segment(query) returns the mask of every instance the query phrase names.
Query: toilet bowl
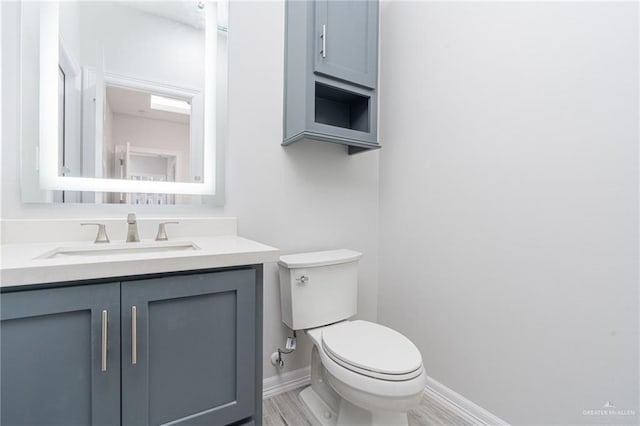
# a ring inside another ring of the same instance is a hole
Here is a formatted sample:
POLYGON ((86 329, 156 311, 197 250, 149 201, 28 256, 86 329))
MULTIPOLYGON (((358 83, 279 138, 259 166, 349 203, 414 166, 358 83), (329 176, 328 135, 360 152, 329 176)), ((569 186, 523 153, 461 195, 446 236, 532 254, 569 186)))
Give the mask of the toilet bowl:
POLYGON ((408 338, 393 329, 372 322, 348 319, 357 313, 357 263, 363 254, 350 250, 343 249, 282 256, 279 261, 282 320, 292 330, 303 330, 313 343, 311 370, 311 385, 300 393, 300 398, 313 416, 313 424, 327 426, 375 425, 380 426, 404 426, 408 424, 407 411, 419 404, 426 382, 426 375, 420 352, 408 338))
POLYGON ((344 321, 330 325, 305 331, 315 346, 312 353, 311 386, 300 393, 300 398, 314 416, 318 425, 407 425, 407 411, 419 404, 426 382, 426 374, 419 351, 411 341, 392 329, 366 321, 344 321))

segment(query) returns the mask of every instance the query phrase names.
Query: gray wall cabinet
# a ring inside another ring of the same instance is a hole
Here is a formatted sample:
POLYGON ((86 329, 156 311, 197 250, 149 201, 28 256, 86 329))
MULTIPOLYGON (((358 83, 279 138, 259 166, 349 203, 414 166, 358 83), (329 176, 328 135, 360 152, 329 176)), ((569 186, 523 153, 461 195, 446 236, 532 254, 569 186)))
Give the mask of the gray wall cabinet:
POLYGON ((377 131, 378 92, 377 88, 378 36, 378 0, 353 1, 327 0, 303 1, 288 0, 285 5, 285 62, 284 103, 284 146, 300 140, 308 139, 347 145, 350 154, 378 148, 377 131))
POLYGON ((261 425, 262 381, 261 355, 262 345, 262 266, 155 277, 114 283, 78 285, 2 293, 1 299, 2 425, 60 424, 71 425, 158 425, 162 424, 197 425, 225 425, 238 422, 261 425), (106 371, 102 362, 102 318, 107 310, 106 371))

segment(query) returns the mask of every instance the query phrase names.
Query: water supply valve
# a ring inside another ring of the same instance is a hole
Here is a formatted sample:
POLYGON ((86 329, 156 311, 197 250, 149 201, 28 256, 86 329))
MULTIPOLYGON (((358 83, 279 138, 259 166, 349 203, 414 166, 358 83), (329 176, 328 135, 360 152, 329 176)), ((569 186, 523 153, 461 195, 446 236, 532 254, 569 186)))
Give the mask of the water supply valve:
POLYGON ((285 350, 293 352, 296 348, 296 337, 294 336, 292 337, 288 337, 285 346, 285 350))
POLYGON ((285 349, 278 348, 276 352, 272 353, 270 358, 272 365, 273 365, 279 368, 284 368, 284 361, 282 357, 283 354, 289 354, 295 351, 297 342, 295 329, 293 332, 293 336, 288 336, 285 345, 285 349))

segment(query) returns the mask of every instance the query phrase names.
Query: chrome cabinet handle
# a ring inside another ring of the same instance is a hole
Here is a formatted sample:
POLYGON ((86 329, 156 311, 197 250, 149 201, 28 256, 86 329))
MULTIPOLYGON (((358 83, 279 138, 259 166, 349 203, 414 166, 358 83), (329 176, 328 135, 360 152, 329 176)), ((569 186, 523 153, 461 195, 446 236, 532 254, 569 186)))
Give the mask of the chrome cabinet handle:
POLYGON ((102 310, 102 332, 101 361, 101 371, 107 371, 107 340, 108 328, 107 330, 108 315, 107 310, 102 310))
POLYGON ((131 352, 131 362, 133 365, 137 364, 137 310, 136 306, 132 306, 131 311, 132 317, 131 324, 132 347, 131 352))
POLYGON ((321 51, 320 51, 322 58, 326 58, 326 24, 323 24, 322 26, 321 43, 321 51))

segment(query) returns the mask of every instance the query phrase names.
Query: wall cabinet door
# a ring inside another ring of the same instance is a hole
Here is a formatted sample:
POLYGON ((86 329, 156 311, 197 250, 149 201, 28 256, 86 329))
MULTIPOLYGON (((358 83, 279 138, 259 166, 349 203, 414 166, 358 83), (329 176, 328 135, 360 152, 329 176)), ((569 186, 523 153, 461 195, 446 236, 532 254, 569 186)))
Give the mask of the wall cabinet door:
POLYGON ((256 273, 254 268, 211 273, 166 277, 122 283, 122 332, 122 421, 124 425, 189 424, 223 425, 254 415, 255 391, 255 359, 256 355, 255 324, 256 273))
POLYGON ((374 0, 353 1, 315 0, 315 31, 316 49, 314 67, 316 72, 370 88, 375 88, 377 78, 378 2, 374 0))
POLYGON ((48 424, 71 425, 119 425, 120 419, 120 285, 116 283, 13 292, 0 294, 0 328, 1 412, 0 423, 4 425, 39 425, 48 424))

